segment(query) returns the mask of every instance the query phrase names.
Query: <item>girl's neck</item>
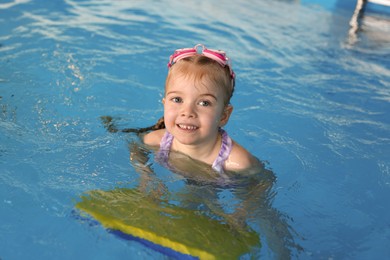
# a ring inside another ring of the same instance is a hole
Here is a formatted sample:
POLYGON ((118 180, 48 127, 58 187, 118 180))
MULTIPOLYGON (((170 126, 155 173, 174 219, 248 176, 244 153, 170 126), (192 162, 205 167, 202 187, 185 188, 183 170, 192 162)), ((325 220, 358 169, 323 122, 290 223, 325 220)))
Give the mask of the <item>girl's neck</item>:
POLYGON ((216 139, 215 137, 215 142, 211 142, 208 144, 191 145, 187 145, 179 143, 176 139, 173 139, 172 148, 174 150, 179 151, 189 156, 194 159, 204 162, 208 164, 212 164, 217 157, 221 146, 222 139, 220 133, 218 133, 216 139))

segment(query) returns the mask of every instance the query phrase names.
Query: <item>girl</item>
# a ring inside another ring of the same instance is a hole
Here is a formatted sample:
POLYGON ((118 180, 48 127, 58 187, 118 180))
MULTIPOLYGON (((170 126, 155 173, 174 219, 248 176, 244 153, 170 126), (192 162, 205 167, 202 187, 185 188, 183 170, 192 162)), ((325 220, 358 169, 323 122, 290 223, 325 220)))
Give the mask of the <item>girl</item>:
POLYGON ((207 49, 204 45, 199 44, 192 48, 176 50, 170 58, 168 65, 169 70, 165 87, 165 95, 162 101, 164 108, 164 122, 165 128, 152 131, 143 136, 144 144, 159 148, 157 159, 169 162, 170 151, 175 151, 183 153, 194 159, 212 166, 217 172, 246 170, 258 166, 259 161, 245 149, 229 137, 222 127, 226 125, 233 110, 230 100, 234 90, 235 80, 235 75, 232 69, 228 58, 223 51, 207 49))
POLYGON ((118 130, 113 123, 111 117, 101 117, 109 132, 125 132, 146 133, 142 138, 147 147, 134 142, 130 142, 130 161, 140 176, 138 189, 144 194, 151 197, 155 201, 173 201, 182 208, 188 210, 195 210, 200 214, 218 219, 230 226, 233 232, 248 229, 247 221, 255 221, 260 227, 270 246, 275 253, 276 258, 290 259, 290 246, 295 246, 289 227, 278 211, 270 206, 270 192, 275 179, 273 172, 268 169, 245 149, 230 138, 222 128, 227 124, 233 109, 230 100, 234 90, 235 76, 225 52, 207 49, 204 45, 199 44, 192 48, 175 50, 168 63, 169 71, 166 81, 165 94, 162 100, 164 107, 164 116, 152 127, 134 129, 130 128, 118 130), (148 163, 150 150, 157 150, 156 160, 184 178, 185 187, 175 186, 171 192, 172 179, 165 183, 154 171, 152 164, 148 163), (228 207, 230 212, 226 212, 225 207, 220 200, 220 193, 225 187, 229 188, 238 203, 228 207))

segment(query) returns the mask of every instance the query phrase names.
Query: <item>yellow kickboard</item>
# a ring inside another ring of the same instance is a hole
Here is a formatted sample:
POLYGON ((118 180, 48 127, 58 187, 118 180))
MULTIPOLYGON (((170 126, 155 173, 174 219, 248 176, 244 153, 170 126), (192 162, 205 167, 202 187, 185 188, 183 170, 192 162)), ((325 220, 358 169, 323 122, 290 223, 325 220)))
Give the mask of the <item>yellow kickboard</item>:
POLYGON ((118 230, 124 233, 153 243, 180 253, 189 255, 203 259, 236 259, 240 256, 251 251, 252 249, 260 247, 260 240, 258 234, 248 228, 237 230, 228 225, 201 214, 199 211, 181 208, 177 206, 142 195, 137 189, 129 189, 119 188, 114 190, 108 191, 94 190, 81 197, 81 201, 76 204, 76 208, 88 214, 98 221, 107 229, 118 230))

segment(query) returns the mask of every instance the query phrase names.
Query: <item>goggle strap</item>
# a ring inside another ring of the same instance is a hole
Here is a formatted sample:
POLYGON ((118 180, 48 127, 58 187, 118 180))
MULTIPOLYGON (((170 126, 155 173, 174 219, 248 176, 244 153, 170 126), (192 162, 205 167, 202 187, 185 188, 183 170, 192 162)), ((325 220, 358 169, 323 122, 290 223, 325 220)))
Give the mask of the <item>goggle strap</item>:
POLYGON ((218 50, 214 50, 208 49, 202 44, 198 44, 193 48, 189 48, 179 49, 174 52, 170 57, 168 64, 168 68, 169 68, 178 61, 185 58, 193 56, 196 54, 200 54, 205 56, 217 62, 223 67, 228 66, 232 79, 236 78, 235 77, 235 74, 232 69, 231 66, 230 61, 226 55, 225 52, 218 50), (203 47, 202 48, 201 52, 198 51, 199 47, 203 47))

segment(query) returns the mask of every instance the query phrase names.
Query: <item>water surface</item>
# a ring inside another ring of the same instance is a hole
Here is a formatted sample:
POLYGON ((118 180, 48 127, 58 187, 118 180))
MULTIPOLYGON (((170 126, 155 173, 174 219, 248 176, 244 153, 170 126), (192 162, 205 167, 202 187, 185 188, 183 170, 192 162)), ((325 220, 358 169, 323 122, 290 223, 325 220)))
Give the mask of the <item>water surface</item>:
MULTIPOLYGON (((226 129, 233 138, 257 156, 277 178, 266 201, 279 220, 288 225, 293 241, 304 249, 290 248, 292 258, 306 259, 360 259, 389 257, 390 235, 388 199, 390 193, 390 89, 389 38, 380 32, 389 27, 389 17, 368 15, 361 22, 365 30, 359 31, 356 43, 348 40, 349 23, 356 5, 353 1, 249 1, 196 3, 165 1, 155 3, 115 1, 25 1, 0 2, 0 194, 1 198, 0 255, 1 259, 44 258, 68 259, 85 257, 97 259, 148 258, 165 258, 160 254, 134 241, 122 240, 98 226, 91 227, 73 217, 74 204, 82 193, 95 189, 109 190, 124 186, 133 187, 139 183, 139 175, 129 161, 129 142, 136 140, 133 134, 108 133, 99 117, 111 115, 119 127, 143 127, 153 124, 162 114, 161 102, 169 55, 177 48, 190 47, 200 42, 207 46, 226 50, 233 61, 233 67, 237 75, 236 90, 232 101, 234 112, 226 129)), ((255 257, 272 258, 281 251, 266 237, 267 227, 256 226, 263 245, 255 257)), ((169 171, 151 161, 156 173, 165 181, 173 178, 169 171)), ((227 191, 220 194, 227 208, 232 207, 231 194, 227 191)), ((175 191, 183 187, 174 181, 170 188, 175 191)))

